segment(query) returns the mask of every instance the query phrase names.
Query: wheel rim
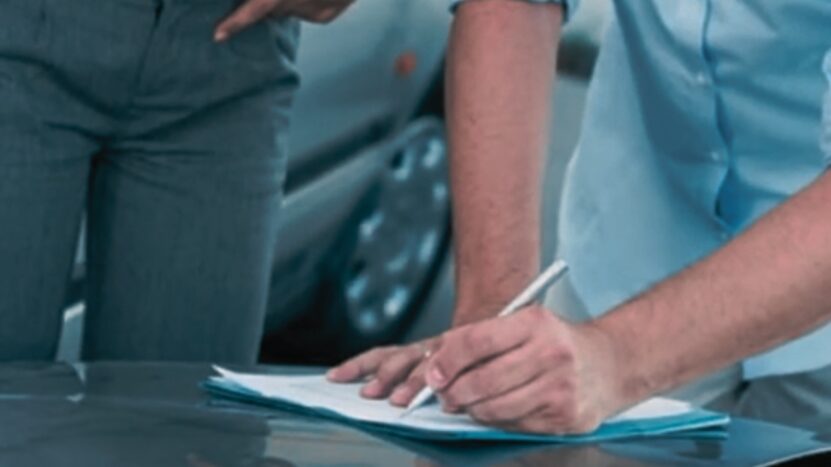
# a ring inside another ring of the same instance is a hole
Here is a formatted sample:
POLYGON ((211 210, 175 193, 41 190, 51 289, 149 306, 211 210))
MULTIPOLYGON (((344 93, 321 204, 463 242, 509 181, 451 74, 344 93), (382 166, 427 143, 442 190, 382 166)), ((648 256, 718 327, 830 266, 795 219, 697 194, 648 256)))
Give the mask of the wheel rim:
POLYGON ((444 137, 439 132, 414 139, 390 158, 382 178, 379 200, 375 209, 362 219, 359 225, 357 243, 345 285, 345 294, 348 317, 354 328, 367 335, 381 334, 395 327, 407 314, 432 270, 442 247, 449 211, 449 190, 447 178, 447 151, 444 137))

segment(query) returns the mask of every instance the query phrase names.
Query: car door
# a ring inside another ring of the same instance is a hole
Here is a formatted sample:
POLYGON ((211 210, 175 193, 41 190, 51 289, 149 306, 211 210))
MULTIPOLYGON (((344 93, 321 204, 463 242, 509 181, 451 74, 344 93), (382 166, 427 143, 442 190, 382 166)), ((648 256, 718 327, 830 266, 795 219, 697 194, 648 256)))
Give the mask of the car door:
POLYGON ((301 87, 296 98, 291 132, 290 189, 293 176, 313 170, 326 171, 322 165, 334 162, 325 154, 334 147, 342 148, 348 145, 346 140, 364 138, 379 126, 383 126, 393 115, 393 92, 395 52, 400 41, 403 4, 408 0, 359 0, 341 17, 327 25, 303 24, 298 64, 301 75, 301 87))

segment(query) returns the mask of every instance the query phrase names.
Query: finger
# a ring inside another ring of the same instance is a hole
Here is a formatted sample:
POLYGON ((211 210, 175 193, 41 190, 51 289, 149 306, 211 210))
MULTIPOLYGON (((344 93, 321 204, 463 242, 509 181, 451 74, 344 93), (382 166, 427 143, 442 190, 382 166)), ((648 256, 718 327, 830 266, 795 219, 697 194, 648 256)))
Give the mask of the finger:
POLYGON ((540 362, 536 347, 526 343, 462 374, 455 381, 440 392, 441 400, 451 407, 466 407, 484 400, 493 398, 509 392, 529 383, 548 369, 543 366, 548 362, 540 362))
POLYGON ((350 359, 338 366, 329 370, 326 375, 330 381, 340 383, 353 382, 375 374, 382 361, 396 349, 388 347, 383 347, 370 350, 350 359))
POLYGON ((473 366, 520 346, 530 338, 531 332, 528 320, 516 319, 512 316, 505 318, 496 318, 452 330, 442 336, 442 345, 434 354, 429 361, 426 375, 427 382, 434 390, 441 390, 449 384, 463 372, 473 366))
POLYGON ((416 345, 411 345, 402 348, 388 355, 380 365, 375 374, 375 378, 362 389, 361 395, 370 398, 382 398, 387 397, 394 388, 408 377, 410 373, 423 359, 423 352, 420 346, 416 345))
POLYGON ((274 14, 282 2, 282 0, 248 0, 222 21, 215 30, 214 37, 215 41, 220 42, 226 40, 241 30, 263 19, 270 14, 274 14))
POLYGON ((289 14, 306 21, 317 23, 326 23, 330 22, 339 16, 345 9, 345 7, 335 7, 321 8, 317 6, 311 6, 303 5, 291 11, 289 14))
POLYGON ((424 379, 424 374, 426 366, 426 362, 422 361, 410 374, 406 381, 398 385, 390 396, 390 404, 401 407, 407 406, 420 391, 426 387, 426 383, 424 379))
POLYGON ((549 385, 546 376, 539 376, 526 384, 515 389, 490 399, 483 400, 466 408, 466 412, 473 418, 483 424, 494 425, 502 427, 513 426, 518 422, 534 414, 544 407, 548 401, 549 385))

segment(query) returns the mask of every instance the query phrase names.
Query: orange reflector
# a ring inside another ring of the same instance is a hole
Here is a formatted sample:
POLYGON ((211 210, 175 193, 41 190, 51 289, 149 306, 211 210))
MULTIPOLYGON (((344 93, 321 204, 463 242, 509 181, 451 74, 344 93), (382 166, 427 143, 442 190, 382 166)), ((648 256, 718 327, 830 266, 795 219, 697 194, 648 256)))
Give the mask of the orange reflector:
POLYGON ((394 68, 397 75, 401 77, 406 77, 412 74, 418 68, 418 58, 414 52, 405 52, 396 57, 394 68))

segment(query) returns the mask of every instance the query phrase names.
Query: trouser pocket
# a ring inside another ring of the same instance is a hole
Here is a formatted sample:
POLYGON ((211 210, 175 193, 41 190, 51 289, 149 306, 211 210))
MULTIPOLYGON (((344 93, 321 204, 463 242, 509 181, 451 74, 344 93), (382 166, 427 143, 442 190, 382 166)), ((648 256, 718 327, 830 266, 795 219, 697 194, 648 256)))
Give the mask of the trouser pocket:
POLYGON ((294 61, 298 44, 299 24, 296 20, 289 18, 282 19, 270 19, 261 21, 241 31, 229 39, 229 48, 236 55, 243 59, 258 62, 267 65, 275 65, 275 61, 281 62, 285 60, 294 61))
POLYGON ((43 70, 46 56, 44 52, 48 43, 48 23, 47 8, 44 0, 0 0, 0 81, 7 83, 22 78, 32 78, 31 73, 43 70))

